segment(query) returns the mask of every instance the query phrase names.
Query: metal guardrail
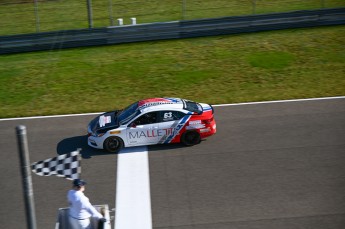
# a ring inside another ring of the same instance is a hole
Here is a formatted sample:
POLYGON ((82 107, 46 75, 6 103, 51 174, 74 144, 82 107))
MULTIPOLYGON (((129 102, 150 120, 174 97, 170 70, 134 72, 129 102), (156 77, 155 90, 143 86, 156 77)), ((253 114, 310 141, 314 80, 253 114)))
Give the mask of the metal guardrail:
POLYGON ((335 8, 333 9, 326 9, 302 11, 297 11, 285 13, 279 13, 256 15, 227 17, 207 19, 180 21, 119 26, 95 29, 73 30, 29 34, 6 36, 0 36, 0 54, 4 54, 48 50, 56 50, 68 48, 126 43, 157 40, 185 38, 243 33, 294 28, 310 27, 330 25, 340 25, 345 24, 345 8, 335 8))

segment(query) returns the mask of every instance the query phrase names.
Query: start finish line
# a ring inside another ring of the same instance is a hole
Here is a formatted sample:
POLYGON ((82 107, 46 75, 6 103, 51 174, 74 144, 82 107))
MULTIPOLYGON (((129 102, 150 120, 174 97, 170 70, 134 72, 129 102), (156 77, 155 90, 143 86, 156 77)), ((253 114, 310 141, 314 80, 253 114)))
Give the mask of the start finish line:
POLYGON ((141 147, 137 147, 123 148, 118 155, 117 175, 116 194, 116 200, 115 207, 116 205, 115 222, 115 229, 152 229, 151 201, 150 192, 149 165, 147 146, 143 146, 141 147))

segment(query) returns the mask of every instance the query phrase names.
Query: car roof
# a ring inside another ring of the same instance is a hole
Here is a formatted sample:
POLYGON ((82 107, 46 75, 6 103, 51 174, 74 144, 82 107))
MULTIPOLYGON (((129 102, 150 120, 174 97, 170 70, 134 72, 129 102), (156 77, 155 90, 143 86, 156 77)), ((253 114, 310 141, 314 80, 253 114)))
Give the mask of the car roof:
POLYGON ((146 99, 138 101, 138 109, 142 112, 140 113, 145 113, 154 110, 183 110, 184 104, 183 100, 179 98, 148 98, 150 99, 146 99))

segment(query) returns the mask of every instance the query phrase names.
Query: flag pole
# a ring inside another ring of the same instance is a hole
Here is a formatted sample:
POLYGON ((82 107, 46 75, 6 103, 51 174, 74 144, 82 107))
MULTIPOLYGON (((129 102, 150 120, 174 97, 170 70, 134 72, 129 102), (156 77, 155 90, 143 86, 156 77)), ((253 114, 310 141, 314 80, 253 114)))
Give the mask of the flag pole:
POLYGON ((81 179, 81 153, 80 153, 82 149, 83 148, 77 148, 76 152, 77 150, 78 152, 78 159, 79 163, 78 172, 78 178, 81 179))
POLYGON ((34 202, 32 183, 30 167, 28 145, 27 140, 26 127, 22 125, 18 125, 16 129, 18 144, 19 155, 21 170, 23 186, 26 211, 27 225, 29 229, 37 229, 36 220, 34 202))

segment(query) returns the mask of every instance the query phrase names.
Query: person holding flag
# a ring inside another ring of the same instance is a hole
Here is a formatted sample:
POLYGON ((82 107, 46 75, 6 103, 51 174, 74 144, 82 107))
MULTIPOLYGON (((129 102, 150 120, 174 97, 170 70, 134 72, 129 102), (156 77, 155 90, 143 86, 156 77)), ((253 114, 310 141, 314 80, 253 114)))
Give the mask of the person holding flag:
POLYGON ((72 189, 68 191, 67 197, 69 204, 69 214, 67 223, 70 225, 66 228, 73 229, 96 229, 92 228, 91 217, 99 220, 98 223, 98 227, 101 228, 105 225, 106 220, 102 214, 98 212, 95 208, 90 202, 88 198, 83 193, 85 189, 86 182, 80 179, 81 167, 81 157, 80 153, 81 149, 76 149, 78 150, 65 154, 61 155, 31 164, 32 171, 38 175, 43 176, 49 176, 54 175, 65 178, 69 180, 73 180, 73 185, 72 189))
POLYGON ((91 229, 91 224, 90 217, 98 218, 102 223, 106 222, 106 220, 92 205, 87 197, 83 193, 85 189, 86 181, 79 179, 73 180, 73 185, 72 189, 68 191, 67 198, 70 206, 69 211, 69 218, 70 224, 72 229, 91 229))

